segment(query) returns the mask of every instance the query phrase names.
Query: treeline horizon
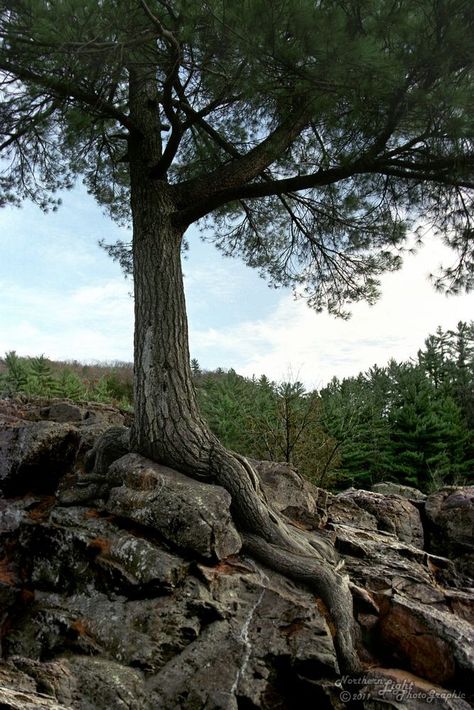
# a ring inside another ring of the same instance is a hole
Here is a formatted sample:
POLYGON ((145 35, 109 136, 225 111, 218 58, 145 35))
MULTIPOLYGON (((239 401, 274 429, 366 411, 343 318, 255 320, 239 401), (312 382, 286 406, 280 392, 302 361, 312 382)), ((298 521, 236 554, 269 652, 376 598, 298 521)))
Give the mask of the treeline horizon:
MULTIPOLYGON (((190 363, 201 409, 212 430, 226 447, 251 458, 289 462, 313 483, 326 488, 368 487, 381 480, 390 480, 429 491, 447 484, 462 485, 474 480, 474 322, 460 322, 454 330, 437 329, 436 333, 428 336, 415 357, 403 362, 390 361, 383 367, 376 365, 355 376, 333 379, 321 389, 308 391, 298 379, 277 382, 265 377, 244 377, 232 369, 203 370, 195 358, 190 363)), ((133 363, 115 362, 87 364, 76 361, 54 361, 44 357, 19 357, 12 350, 0 362, 0 396, 60 397, 79 402, 95 401, 110 404, 129 411, 133 408, 133 363)))

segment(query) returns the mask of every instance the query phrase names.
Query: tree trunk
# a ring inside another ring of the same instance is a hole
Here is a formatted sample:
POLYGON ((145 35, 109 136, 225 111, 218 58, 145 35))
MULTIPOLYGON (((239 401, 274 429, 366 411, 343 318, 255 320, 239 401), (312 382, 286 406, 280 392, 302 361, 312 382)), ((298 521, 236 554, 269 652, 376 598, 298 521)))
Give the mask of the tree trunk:
POLYGON ((173 205, 167 184, 147 181, 135 197, 133 250, 135 298, 135 421, 132 438, 134 448, 152 459, 168 463, 193 476, 209 477, 208 464, 212 442, 204 433, 206 429, 197 406, 192 381, 188 343, 188 333, 180 255, 182 234, 172 223, 173 205))
POLYGON ((135 416, 131 439, 132 450, 187 474, 223 486, 232 496, 232 514, 250 553, 272 568, 310 587, 325 603, 336 627, 335 644, 342 673, 355 672, 359 667, 353 644, 352 600, 347 581, 334 571, 323 542, 319 550, 316 538, 310 541, 283 520, 282 516, 272 509, 262 492, 257 475, 245 458, 225 449, 211 432, 199 413, 192 381, 188 343, 188 332, 181 262, 182 231, 175 225, 173 218, 175 211, 173 188, 164 182, 149 179, 149 146, 145 140, 138 139, 130 144, 130 162, 135 302, 135 416))

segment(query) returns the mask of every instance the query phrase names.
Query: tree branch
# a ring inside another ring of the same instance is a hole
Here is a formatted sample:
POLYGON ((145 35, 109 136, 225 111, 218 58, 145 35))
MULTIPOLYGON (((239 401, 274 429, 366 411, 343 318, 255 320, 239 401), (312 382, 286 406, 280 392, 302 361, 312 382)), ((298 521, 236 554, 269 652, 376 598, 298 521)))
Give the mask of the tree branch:
POLYGON ((0 152, 18 140, 25 135, 35 126, 40 122, 50 116, 54 112, 57 107, 54 103, 42 112, 34 115, 31 120, 25 123, 22 128, 21 128, 9 136, 0 146, 0 152))
POLYGON ((474 155, 468 154, 461 158, 457 157, 443 159, 439 158, 419 164, 400 160, 385 162, 381 159, 371 158, 370 153, 364 155, 353 163, 335 168, 321 169, 314 173, 277 180, 266 180, 258 183, 252 182, 229 187, 221 183, 207 199, 202 199, 200 203, 189 206, 190 200, 182 204, 182 210, 177 221, 183 224, 188 224, 228 202, 237 200, 254 199, 269 196, 278 196, 288 193, 329 185, 357 174, 378 174, 412 180, 432 182, 457 187, 474 188, 474 179, 457 178, 451 174, 446 175, 445 172, 457 167, 467 168, 474 167, 474 155))
POLYGON ((463 187, 469 189, 474 189, 474 180, 469 180, 457 179, 437 173, 424 172, 423 170, 405 170, 394 167, 386 166, 388 167, 381 167, 377 172, 384 175, 394 177, 401 178, 405 180, 415 180, 418 182, 432 182, 454 187, 463 187))
POLYGON ((152 22, 155 26, 160 34, 170 45, 174 46, 175 50, 179 54, 181 50, 179 42, 173 33, 165 28, 159 19, 151 10, 145 0, 140 0, 141 5, 148 17, 152 22))
POLYGON ((64 79, 59 79, 53 76, 43 76, 29 69, 2 59, 0 62, 0 70, 12 75, 13 77, 36 84, 51 92, 52 96, 63 98, 71 98, 92 108, 105 117, 115 119, 132 133, 139 133, 138 129, 128 116, 119 110, 92 91, 81 89, 78 85, 64 79))
POLYGON ((269 180, 259 183, 240 184, 229 188, 225 186, 217 187, 212 195, 189 207, 189 200, 186 200, 186 194, 183 190, 183 183, 177 187, 182 196, 177 205, 181 210, 177 216, 177 223, 187 225, 200 218, 217 208, 228 202, 245 199, 254 199, 262 197, 283 195, 283 194, 331 184, 347 178, 357 173, 370 172, 367 166, 361 167, 357 162, 352 165, 324 170, 320 170, 316 173, 278 180, 269 180))
MULTIPOLYGON (((293 112, 284 120, 260 143, 254 148, 246 153, 206 175, 186 181, 177 186, 177 191, 181 198, 178 197, 178 205, 180 201, 183 208, 190 203, 211 202, 224 192, 231 194, 253 179, 257 177, 279 157, 300 134, 303 129, 308 125, 310 117, 306 106, 303 106, 293 112)), ((263 194, 276 194, 272 192, 263 194)), ((222 204, 219 199, 217 204, 222 204)))

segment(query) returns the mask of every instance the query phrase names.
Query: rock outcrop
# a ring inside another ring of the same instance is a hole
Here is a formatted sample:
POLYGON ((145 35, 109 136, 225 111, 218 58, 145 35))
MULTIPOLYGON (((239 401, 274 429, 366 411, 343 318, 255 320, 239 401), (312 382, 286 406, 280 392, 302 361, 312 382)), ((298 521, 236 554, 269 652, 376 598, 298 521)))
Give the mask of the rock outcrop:
POLYGON ((126 419, 117 410, 81 407, 65 402, 24 406, 0 402, 0 583, 0 707, 10 708, 168 710, 176 709, 308 708, 469 708, 469 693, 474 685, 474 593, 470 576, 473 550, 473 488, 443 489, 424 500, 406 492, 350 490, 336 496, 311 485, 285 464, 255 463, 264 490, 276 509, 308 536, 324 540, 335 561, 343 562, 351 584, 363 675, 349 679, 340 675, 333 642, 333 621, 319 598, 280 575, 261 566, 242 551, 241 538, 232 521, 230 495, 220 487, 204 484, 127 451, 126 419))
POLYGON ((460 489, 455 487, 448 487, 430 495, 426 500, 425 509, 428 521, 429 539, 429 544, 432 549, 453 559, 459 571, 468 578, 474 578, 474 485, 460 489))

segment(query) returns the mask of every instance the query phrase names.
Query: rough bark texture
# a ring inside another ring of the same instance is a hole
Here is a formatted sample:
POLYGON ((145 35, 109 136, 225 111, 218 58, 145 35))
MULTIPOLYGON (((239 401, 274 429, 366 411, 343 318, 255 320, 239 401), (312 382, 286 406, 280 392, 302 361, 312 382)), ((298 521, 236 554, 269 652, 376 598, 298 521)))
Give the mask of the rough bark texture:
POLYGON ((354 649, 352 602, 347 583, 332 567, 323 550, 319 551, 294 528, 290 528, 279 513, 271 508, 262 491, 255 471, 245 459, 225 449, 212 434, 199 413, 191 376, 187 321, 181 261, 182 227, 177 224, 174 188, 163 181, 150 179, 151 168, 161 156, 160 128, 152 80, 135 70, 131 73, 130 96, 131 116, 140 126, 141 134, 129 140, 135 300, 135 418, 131 438, 131 450, 192 477, 218 484, 230 493, 232 501, 231 512, 239 530, 248 534, 248 542, 253 554, 269 565, 300 581, 305 570, 305 582, 320 594, 328 608, 337 628, 335 640, 341 671, 354 673, 360 667, 354 649))
POLYGON ((353 648, 353 623, 351 594, 344 579, 332 569, 330 561, 301 535, 296 528, 290 528, 277 511, 273 510, 263 494, 252 466, 244 458, 226 450, 208 429, 199 412, 191 377, 187 322, 180 253, 182 234, 173 224, 173 202, 168 185, 157 182, 150 184, 144 170, 137 171, 133 205, 134 227, 135 301, 135 421, 132 432, 131 449, 146 457, 176 469, 190 476, 220 485, 230 493, 232 500, 232 513, 240 532, 249 533, 248 541, 253 554, 272 567, 299 581, 303 580, 323 598, 336 624, 336 640, 341 668, 344 672, 355 672, 359 665, 353 648))

